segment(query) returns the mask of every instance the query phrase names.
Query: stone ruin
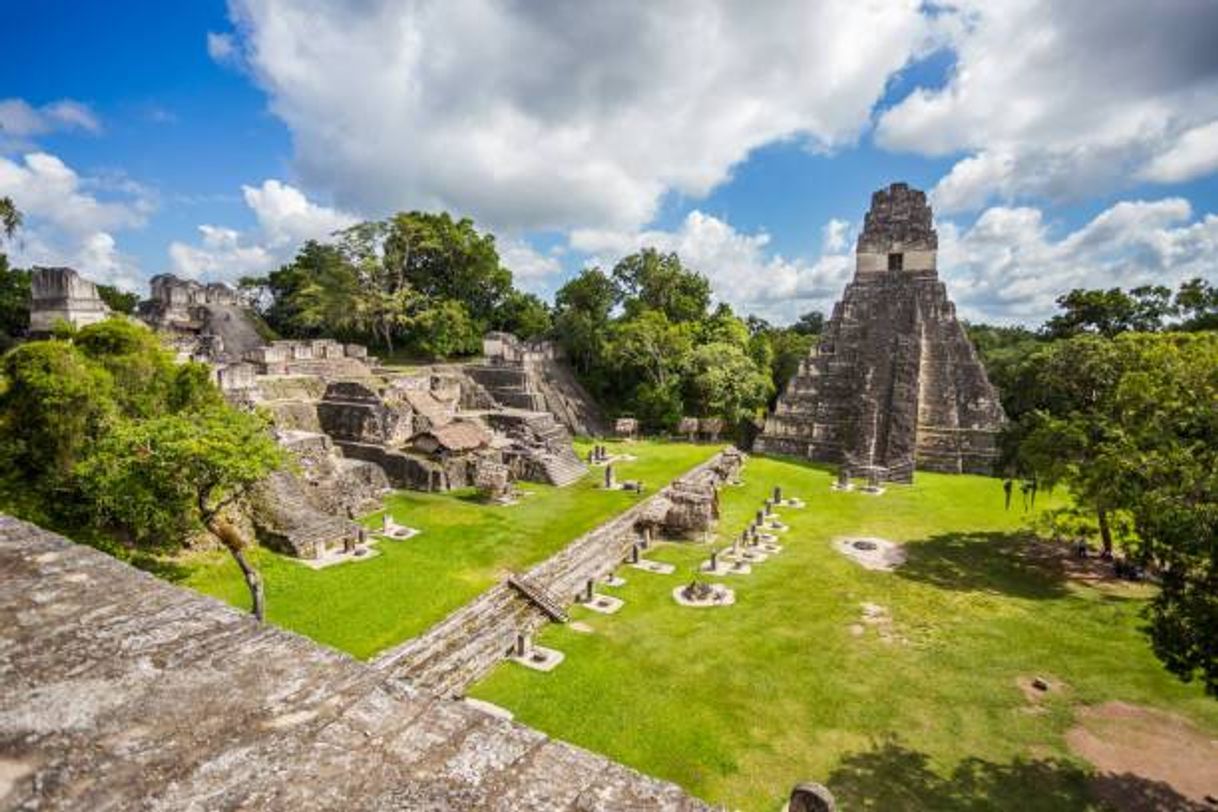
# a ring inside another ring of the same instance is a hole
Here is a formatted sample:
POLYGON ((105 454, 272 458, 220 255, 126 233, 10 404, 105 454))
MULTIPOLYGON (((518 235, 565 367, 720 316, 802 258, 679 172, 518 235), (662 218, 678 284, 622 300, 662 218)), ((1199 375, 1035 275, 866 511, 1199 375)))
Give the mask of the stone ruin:
MULTIPOLYGON (((347 547, 359 529, 350 518, 375 508, 378 496, 390 487, 437 491, 477 486, 479 468, 505 470, 510 481, 527 480, 562 486, 578 480, 588 469, 572 449, 570 431, 599 431, 604 427, 598 411, 550 342, 523 342, 506 333, 487 334, 483 363, 432 366, 409 374, 378 368, 364 346, 327 339, 265 341, 261 325, 235 290, 221 283, 204 284, 164 274, 151 279, 151 298, 140 305, 138 316, 172 342, 180 359, 207 362, 219 387, 233 403, 248 408, 265 408, 272 416, 277 437, 297 459, 296 470, 280 472, 258 487, 248 508, 255 532, 270 547, 305 558, 316 558, 336 547, 347 547)), ((46 333, 59 318, 80 326, 104 319, 109 314, 94 285, 69 268, 43 268, 34 272, 32 326, 46 333)))
MULTIPOLYGON (((709 812, 711 808, 676 787, 463 702, 439 697, 423 685, 406 687, 384 671, 190 590, 147 575, 103 553, 0 515, 0 616, 5 623, 0 691, 0 808, 87 811, 107 809, 341 809, 659 810, 709 812)), ((504 650, 520 633, 512 629, 504 650)))
POLYGON ((483 339, 483 359, 481 363, 462 365, 463 371, 484 388, 495 401, 505 407, 537 412, 550 412, 572 435, 601 436, 606 432, 606 421, 599 407, 579 382, 565 361, 561 348, 552 341, 523 341, 507 332, 489 332, 483 339))
POLYGON ((32 335, 47 335, 51 333, 56 323, 62 321, 76 327, 82 327, 102 321, 112 312, 101 298, 94 283, 80 276, 75 270, 65 267, 36 267, 32 270, 31 287, 31 304, 29 330, 32 335))
POLYGON ((937 236, 925 194, 900 182, 875 192, 856 249, 856 275, 835 307, 815 352, 804 360, 777 403, 754 447, 760 451, 787 454, 844 465, 851 474, 877 481, 910 482, 915 469, 945 472, 990 473, 998 454, 996 437, 1005 420, 1001 405, 937 275, 937 236))

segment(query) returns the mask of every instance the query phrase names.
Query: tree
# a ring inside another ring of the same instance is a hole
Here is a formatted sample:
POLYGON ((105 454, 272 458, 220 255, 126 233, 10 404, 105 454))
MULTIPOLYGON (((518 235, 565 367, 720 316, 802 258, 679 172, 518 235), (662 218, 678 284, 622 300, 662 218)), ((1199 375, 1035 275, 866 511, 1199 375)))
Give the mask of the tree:
POLYGON ((23 217, 21 213, 16 207, 11 198, 7 197, 0 197, 0 230, 6 238, 12 238, 13 236, 21 226, 23 221, 23 217))
POLYGON ((733 426, 756 416, 765 406, 773 390, 773 385, 767 372, 757 366, 738 345, 725 343, 713 343, 700 346, 690 354, 687 402, 699 416, 720 416, 733 426))
POLYGON ((1152 332, 1162 329, 1166 319, 1177 314, 1170 289, 1162 286, 1141 286, 1127 293, 1119 288, 1104 290, 1091 290, 1075 289, 1057 299, 1057 303, 1065 312, 1050 318, 1044 326, 1044 333, 1051 338, 1066 338, 1085 333, 1094 333, 1109 337, 1125 332, 1152 332))
POLYGON ((477 353, 481 348, 481 335, 464 304, 455 300, 445 300, 427 308, 412 319, 411 329, 415 336, 413 340, 416 347, 432 358, 446 358, 477 353))
POLYGON ((506 331, 525 339, 539 338, 549 332, 552 326, 552 318, 550 308, 536 295, 513 290, 505 298, 502 304, 495 314, 491 324, 494 329, 506 331))
POLYGON ((1153 334, 1126 333, 1111 340, 1086 335, 1047 345, 1028 366, 1019 384, 1037 393, 1035 406, 1013 426, 1018 462, 1044 481, 1067 484, 1078 504, 1092 510, 1105 549, 1112 548, 1116 511, 1127 511, 1134 523, 1126 546, 1133 559, 1158 571, 1161 586, 1148 611, 1151 646, 1168 668, 1186 681, 1200 677, 1209 693, 1218 696, 1218 333, 1202 332, 1153 334))
POLYGON ((111 285, 97 285, 98 295, 114 312, 125 315, 130 315, 134 313, 140 299, 139 294, 123 291, 111 285))
POLYGON ((802 335, 818 335, 823 332, 825 321, 825 317, 823 313, 819 311, 811 311, 802 314, 791 328, 796 333, 802 335))
POLYGON ((265 615, 265 599, 261 576, 244 554, 249 544, 235 525, 225 517, 225 510, 239 502, 253 485, 284 464, 284 453, 269 435, 267 422, 259 416, 220 405, 197 412, 170 414, 146 420, 125 420, 118 423, 79 466, 77 476, 100 521, 117 522, 127 529, 139 544, 176 550, 199 527, 205 528, 219 540, 241 569, 251 596, 252 612, 261 621, 265 615))
POLYGON ((616 287, 612 279, 598 268, 586 268, 558 290, 555 299, 555 333, 578 372, 589 378, 600 359, 611 314, 618 301, 616 287))
POLYGON ((4 349, 17 338, 24 335, 28 331, 31 296, 31 272, 9 267, 7 257, 0 252, 0 350, 4 349))
POLYGON ((1179 329, 1192 331, 1218 329, 1218 288, 1200 278, 1194 278, 1181 284, 1175 298, 1175 306, 1178 313, 1184 317, 1179 329))
POLYGON ((428 299, 461 301, 477 323, 488 324, 494 319, 496 310, 512 290, 512 273, 502 266, 492 235, 479 233, 469 218, 455 220, 447 213, 432 214, 415 211, 396 215, 384 225, 383 262, 387 284, 391 290, 407 283, 428 299))
POLYGON ((94 439, 103 434, 120 409, 113 398, 113 379, 109 372, 95 364, 70 341, 48 340, 23 344, 7 353, 0 362, 0 477, 6 479, 4 490, 27 490, 45 500, 60 500, 65 507, 71 500, 64 497, 72 492, 72 475, 76 464, 87 452, 94 439))
POLYGON ((674 323, 700 320, 704 317, 710 302, 710 283, 704 276, 685 268, 676 253, 661 254, 655 248, 647 248, 624 258, 613 268, 612 278, 617 288, 617 298, 625 304, 628 318, 647 310, 658 310, 674 323))

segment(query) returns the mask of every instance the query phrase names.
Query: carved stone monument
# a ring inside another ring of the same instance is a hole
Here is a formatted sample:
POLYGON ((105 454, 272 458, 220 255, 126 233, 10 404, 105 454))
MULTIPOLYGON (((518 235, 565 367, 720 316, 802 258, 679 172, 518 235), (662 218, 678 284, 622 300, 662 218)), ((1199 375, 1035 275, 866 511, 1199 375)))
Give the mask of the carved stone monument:
POLYGON ((817 461, 843 463, 855 470, 875 470, 883 481, 911 482, 914 470, 989 473, 997 456, 996 436, 1005 419, 1000 403, 936 273, 937 236, 925 194, 898 182, 874 193, 857 246, 855 277, 834 309, 817 348, 788 384, 756 445, 758 450, 806 457, 817 461))

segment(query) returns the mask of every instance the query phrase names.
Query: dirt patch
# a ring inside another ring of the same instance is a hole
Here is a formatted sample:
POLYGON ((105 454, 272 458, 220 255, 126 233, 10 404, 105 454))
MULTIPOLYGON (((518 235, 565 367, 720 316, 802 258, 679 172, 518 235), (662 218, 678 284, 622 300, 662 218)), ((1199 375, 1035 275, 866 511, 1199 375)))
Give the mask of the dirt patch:
POLYGON ((1206 735, 1182 717, 1149 708, 1114 701, 1097 706, 1081 708, 1077 716, 1078 724, 1066 733, 1066 742, 1073 752, 1094 764, 1099 774, 1094 781, 1094 790, 1100 798, 1123 812, 1141 812, 1145 810, 1201 810, 1218 808, 1208 803, 1205 796, 1218 797, 1218 739, 1206 735))
POLYGON ((1059 573, 1065 580, 1090 586, 1105 592, 1120 594, 1141 594, 1150 588, 1145 582, 1134 582, 1118 578, 1115 573, 1112 561, 1102 559, 1095 554, 1082 559, 1076 555, 1071 545, 1044 540, 1030 542, 1025 555, 1026 559, 1059 573))

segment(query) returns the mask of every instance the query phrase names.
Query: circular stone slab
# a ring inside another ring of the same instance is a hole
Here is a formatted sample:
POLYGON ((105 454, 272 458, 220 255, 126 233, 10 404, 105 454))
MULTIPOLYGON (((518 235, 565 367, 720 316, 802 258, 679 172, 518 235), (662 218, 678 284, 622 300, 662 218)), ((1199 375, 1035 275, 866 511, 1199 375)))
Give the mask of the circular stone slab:
POLYGON ((833 540, 834 547, 841 553, 854 560, 866 569, 885 571, 893 570, 905 562, 906 554, 902 546, 882 538, 870 537, 846 537, 833 540))

